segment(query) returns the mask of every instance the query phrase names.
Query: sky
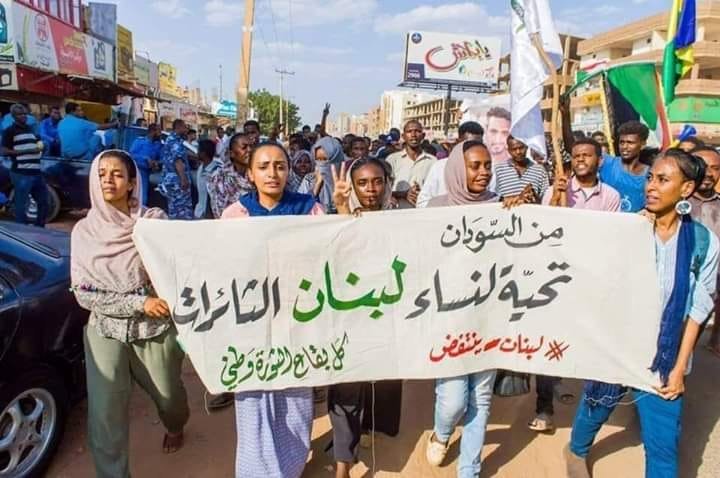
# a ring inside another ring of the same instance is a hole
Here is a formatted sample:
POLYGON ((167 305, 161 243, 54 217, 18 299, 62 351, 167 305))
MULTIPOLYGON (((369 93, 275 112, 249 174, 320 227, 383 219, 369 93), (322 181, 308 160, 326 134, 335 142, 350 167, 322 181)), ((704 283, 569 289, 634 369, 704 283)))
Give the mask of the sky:
MULTIPOLYGON (((471 33, 482 36, 498 36, 502 38, 504 52, 509 50, 509 0, 256 0, 255 25, 252 55, 251 89, 265 88, 279 94, 280 80, 275 69, 293 71, 295 75, 287 78, 285 92, 298 107, 305 123, 319 122, 324 103, 331 103, 331 118, 341 111, 359 115, 377 105, 384 90, 394 89, 401 80, 405 34, 410 30, 471 33)), ((132 31, 135 51, 147 52, 153 61, 166 61, 177 66, 179 84, 199 88, 208 93, 219 86, 221 64, 224 96, 233 100, 238 74, 245 0, 97 0, 118 3, 118 21, 132 31)), ((549 0, 558 31, 584 37, 588 37, 669 8, 672 0, 604 0, 600 2, 577 0, 549 0)))

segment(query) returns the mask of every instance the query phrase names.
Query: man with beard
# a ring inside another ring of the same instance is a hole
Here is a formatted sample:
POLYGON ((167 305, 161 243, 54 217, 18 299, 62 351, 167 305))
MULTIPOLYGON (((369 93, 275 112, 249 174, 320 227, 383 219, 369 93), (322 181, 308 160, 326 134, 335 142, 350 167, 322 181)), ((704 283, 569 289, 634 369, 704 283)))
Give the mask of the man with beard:
POLYGON ((389 156, 386 161, 391 167, 395 181, 393 195, 399 202, 399 208, 403 209, 416 207, 417 199, 421 189, 431 168, 436 161, 436 157, 423 151, 422 145, 425 135, 423 126, 419 121, 411 120, 404 125, 403 133, 404 149, 389 156))
MULTIPOLYGON (((716 234, 720 234, 720 195, 715 191, 720 179, 720 152, 706 146, 701 146, 691 151, 693 155, 700 157, 706 164, 706 173, 703 181, 689 200, 692 205, 691 217, 699 221, 716 234)), ((711 335, 706 347, 720 358, 720 295, 716 291, 715 308, 715 317, 711 335)))
POLYGON ((499 107, 494 107, 489 110, 487 114, 487 126, 485 136, 485 142, 490 152, 494 165, 511 158, 507 146, 507 139, 510 135, 511 121, 511 115, 506 109, 499 107))

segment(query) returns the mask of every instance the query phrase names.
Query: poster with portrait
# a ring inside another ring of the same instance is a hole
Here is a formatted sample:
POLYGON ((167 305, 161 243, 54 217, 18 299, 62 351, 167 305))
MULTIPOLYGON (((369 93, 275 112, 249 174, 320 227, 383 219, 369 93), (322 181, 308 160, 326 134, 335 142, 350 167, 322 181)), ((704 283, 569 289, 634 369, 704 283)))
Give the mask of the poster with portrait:
POLYGON ((460 122, 473 121, 477 122, 485 129, 484 141, 490 151, 492 158, 494 162, 501 161, 509 158, 507 146, 507 139, 510 134, 511 117, 510 108, 510 94, 500 94, 487 96, 479 99, 465 99, 461 106, 462 117, 460 122))

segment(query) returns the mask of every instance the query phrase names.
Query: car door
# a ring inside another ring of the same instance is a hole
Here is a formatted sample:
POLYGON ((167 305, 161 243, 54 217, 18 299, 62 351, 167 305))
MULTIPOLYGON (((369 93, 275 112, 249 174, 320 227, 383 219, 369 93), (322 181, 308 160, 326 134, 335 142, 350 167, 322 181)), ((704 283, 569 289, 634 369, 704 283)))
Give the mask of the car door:
POLYGON ((2 360, 14 336, 18 326, 20 314, 20 301, 16 292, 4 278, 0 275, 0 364, 2 364, 2 360))

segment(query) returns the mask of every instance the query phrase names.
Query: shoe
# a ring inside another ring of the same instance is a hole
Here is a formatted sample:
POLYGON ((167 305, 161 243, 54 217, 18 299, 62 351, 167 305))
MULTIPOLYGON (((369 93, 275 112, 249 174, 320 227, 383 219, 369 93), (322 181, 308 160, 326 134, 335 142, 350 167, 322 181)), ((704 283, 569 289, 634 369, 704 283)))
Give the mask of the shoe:
POLYGON ((230 393, 224 393, 217 395, 213 395, 209 401, 207 406, 210 411, 215 411, 231 406, 234 402, 234 394, 230 393))
POLYGON ((566 467, 566 474, 567 478, 592 478, 588 470, 587 463, 585 459, 578 456, 571 451, 568 444, 563 449, 563 456, 566 467))
POLYGON ((433 439, 435 436, 434 431, 430 436, 427 444, 426 451, 426 458, 429 464, 433 466, 440 466, 444 460, 446 456, 448 448, 448 444, 446 443, 444 444, 433 439))
POLYGON ((555 429, 554 423, 551 415, 544 413, 539 413, 533 420, 528 423, 528 426, 530 430, 542 433, 553 433, 555 429))

